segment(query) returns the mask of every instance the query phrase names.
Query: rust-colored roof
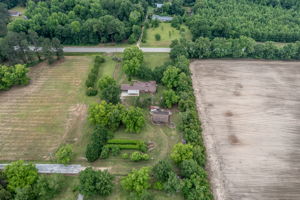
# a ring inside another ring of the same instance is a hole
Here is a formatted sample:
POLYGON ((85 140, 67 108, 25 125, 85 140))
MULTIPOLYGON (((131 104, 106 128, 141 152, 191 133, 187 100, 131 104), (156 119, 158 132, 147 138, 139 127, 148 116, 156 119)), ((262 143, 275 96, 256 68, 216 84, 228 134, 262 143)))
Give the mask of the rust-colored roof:
POLYGON ((122 91, 135 90, 139 90, 140 92, 151 93, 155 93, 156 91, 156 81, 152 81, 146 82, 136 81, 138 82, 134 82, 132 85, 128 84, 123 84, 121 85, 121 89, 122 91))

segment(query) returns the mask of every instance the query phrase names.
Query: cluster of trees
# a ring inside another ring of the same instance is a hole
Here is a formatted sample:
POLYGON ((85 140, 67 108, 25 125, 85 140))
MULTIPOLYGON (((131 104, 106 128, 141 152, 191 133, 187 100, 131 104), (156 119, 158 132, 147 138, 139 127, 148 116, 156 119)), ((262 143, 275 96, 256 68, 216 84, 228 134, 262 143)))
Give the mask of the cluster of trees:
MULTIPOLYGON (((23 6, 25 6, 27 1, 28 0, 0 0, 0 3, 6 4, 6 5, 8 8, 9 9, 14 7, 18 5, 23 6)), ((37 1, 43 1, 41 0, 34 0, 37 1)))
POLYGON ((30 164, 25 164, 24 161, 17 161, 12 163, 5 168, 3 172, 0 172, 0 200, 36 200, 40 199, 47 200, 51 199, 60 192, 63 184, 63 179, 62 175, 38 175, 37 170, 34 165, 30 164))
POLYGON ((145 125, 145 119, 144 114, 141 108, 134 107, 130 107, 126 108, 124 105, 120 104, 116 104, 116 105, 109 103, 105 101, 101 101, 101 103, 97 104, 91 105, 89 111, 89 120, 93 125, 97 125, 102 127, 107 128, 110 130, 115 131, 122 125, 126 126, 125 127, 125 131, 131 133, 137 133, 141 132, 141 131, 145 125))
POLYGON ((185 11, 184 12, 183 5, 186 2, 194 2, 191 0, 184 0, 186 1, 180 0, 174 0, 172 1, 166 1, 164 2, 162 7, 161 8, 157 8, 156 7, 155 12, 162 15, 183 15, 185 11))
POLYGON ((142 67, 144 56, 143 58, 143 53, 138 47, 134 46, 133 47, 129 47, 124 50, 123 57, 123 70, 127 76, 129 81, 131 80, 133 76, 137 76, 139 73, 142 67))
POLYGON ((0 1, 0 37, 2 37, 6 35, 7 31, 7 25, 9 22, 10 18, 7 8, 7 6, 0 1))
POLYGON ((96 56, 95 59, 93 67, 91 70, 85 83, 87 88, 86 89, 86 95, 89 96, 93 96, 97 95, 98 91, 95 87, 96 82, 98 77, 99 71, 99 67, 100 69, 101 64, 105 62, 105 58, 102 56, 96 56))
POLYGON ((9 24, 9 29, 16 32, 27 32, 31 30, 35 31, 41 36, 49 38, 57 38, 65 44, 93 44, 109 42, 119 42, 129 38, 130 37, 137 40, 141 29, 140 25, 145 17, 148 4, 145 0, 138 1, 124 0, 117 0, 113 1, 109 0, 100 0, 102 1, 88 0, 84 1, 78 0, 59 1, 55 0, 43 1, 35 3, 33 0, 28 0, 26 15, 28 19, 17 19, 9 24))
POLYGON ((112 77, 108 76, 104 76, 103 78, 99 79, 98 83, 98 87, 100 91, 100 96, 102 100, 104 100, 109 103, 116 104, 120 102, 120 97, 121 91, 120 87, 117 83, 112 77))
POLYGON ((172 49, 170 54, 171 58, 175 58, 179 56, 179 55, 183 55, 189 58, 222 58, 226 57, 231 58, 247 58, 270 59, 274 59, 289 60, 293 59, 297 60, 300 59, 300 42, 292 43, 281 46, 276 45, 272 42, 260 43, 256 43, 253 39, 244 36, 235 39, 215 38, 211 41, 209 38, 199 37, 195 42, 184 40, 177 40, 173 41, 171 45, 172 49))
POLYGON ((221 1, 217 0, 206 0, 202 1, 199 1, 195 4, 194 9, 195 15, 192 16, 186 21, 195 39, 202 36, 212 38, 217 37, 234 38, 238 38, 241 36, 245 36, 250 37, 258 41, 294 42, 300 40, 300 9, 286 9, 278 6, 276 7, 268 6, 261 4, 252 3, 251 0, 225 0, 221 1))
POLYGON ((27 76, 28 70, 25 65, 18 64, 13 66, 8 66, 0 65, 0 91, 3 90, 7 90, 13 86, 16 85, 27 85, 29 82, 29 77, 27 76))
POLYGON ((79 173, 79 182, 80 180, 79 187, 79 192, 85 196, 89 196, 88 197, 97 195, 102 196, 107 196, 111 194, 114 186, 113 179, 114 181, 114 176, 111 175, 107 170, 103 171, 96 171, 89 167, 79 173))
POLYGON ((63 57, 63 48, 60 42, 56 37, 51 40, 47 38, 39 37, 37 33, 33 31, 29 31, 27 34, 23 33, 9 32, 5 37, 0 40, 0 62, 7 62, 10 64, 32 64, 43 60, 47 60, 50 65, 57 59, 58 60, 63 57))
POLYGON ((297 0, 249 0, 247 1, 252 2, 264 5, 273 6, 273 7, 280 6, 287 9, 291 9, 291 8, 295 9, 299 9, 300 7, 300 2, 297 0))

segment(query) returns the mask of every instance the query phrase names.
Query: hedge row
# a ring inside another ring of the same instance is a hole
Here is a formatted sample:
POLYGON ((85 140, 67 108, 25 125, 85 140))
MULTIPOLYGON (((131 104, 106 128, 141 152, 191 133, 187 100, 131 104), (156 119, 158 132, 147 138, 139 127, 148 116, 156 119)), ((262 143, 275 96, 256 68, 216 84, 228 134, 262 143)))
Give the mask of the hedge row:
POLYGON ((93 68, 91 70, 85 83, 87 88, 86 91, 86 95, 89 96, 93 96, 97 95, 98 92, 96 88, 95 87, 96 82, 98 78, 99 69, 101 65, 101 64, 105 62, 105 59, 101 56, 96 56, 93 68))
POLYGON ((140 150, 140 146, 139 145, 127 144, 109 144, 105 145, 106 147, 111 148, 116 147, 116 146, 120 148, 122 150, 140 150))
POLYGON ((110 144, 131 144, 136 145, 142 143, 142 141, 138 140, 122 139, 111 139, 110 141, 109 139, 107 143, 110 144))

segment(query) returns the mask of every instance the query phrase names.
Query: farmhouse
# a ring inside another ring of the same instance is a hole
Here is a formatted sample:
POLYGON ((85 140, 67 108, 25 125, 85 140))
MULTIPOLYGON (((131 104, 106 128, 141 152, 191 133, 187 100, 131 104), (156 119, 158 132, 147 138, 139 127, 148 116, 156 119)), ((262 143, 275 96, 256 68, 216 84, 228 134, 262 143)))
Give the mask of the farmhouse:
POLYGON ((132 84, 133 85, 129 84, 122 84, 121 87, 122 93, 126 95, 127 92, 127 96, 139 96, 139 93, 155 93, 157 85, 156 86, 156 81, 152 81, 146 82, 137 81, 132 84))
POLYGON ((167 110, 161 109, 160 108, 156 106, 152 106, 150 111, 151 119, 153 122, 153 123, 160 124, 168 124, 170 123, 171 111, 167 110))
POLYGON ((9 11, 9 15, 15 17, 21 16, 21 13, 17 11, 9 11))
POLYGON ((156 5, 156 8, 161 8, 163 5, 164 4, 158 3, 154 4, 156 5))
POLYGON ((157 20, 156 19, 160 21, 165 22, 172 21, 173 17, 168 16, 164 16, 154 15, 152 17, 153 20, 157 20))

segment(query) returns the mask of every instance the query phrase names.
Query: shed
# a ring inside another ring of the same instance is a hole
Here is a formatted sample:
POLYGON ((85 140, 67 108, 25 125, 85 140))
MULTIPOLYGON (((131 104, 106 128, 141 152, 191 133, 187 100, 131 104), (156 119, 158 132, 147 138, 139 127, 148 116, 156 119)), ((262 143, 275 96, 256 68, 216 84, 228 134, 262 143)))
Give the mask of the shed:
POLYGON ((15 17, 21 16, 21 13, 17 11, 9 11, 9 15, 15 17))
POLYGON ((168 124, 170 123, 171 111, 158 108, 156 109, 151 109, 150 113, 152 121, 154 122, 152 123, 161 124, 168 124))
POLYGON ((139 96, 139 90, 128 90, 127 94, 129 95, 127 96, 139 96))
POLYGON ((156 19, 163 22, 168 22, 173 20, 173 17, 168 16, 164 16, 154 15, 152 17, 153 20, 157 20, 156 19))
POLYGON ((155 93, 156 91, 156 86, 157 88, 156 81, 152 81, 146 82, 137 81, 132 84, 122 84, 121 86, 121 90, 127 92, 127 94, 129 90, 139 90, 139 92, 144 93, 155 93))
POLYGON ((156 8, 161 8, 163 5, 164 4, 158 3, 154 4, 156 5, 156 8))

